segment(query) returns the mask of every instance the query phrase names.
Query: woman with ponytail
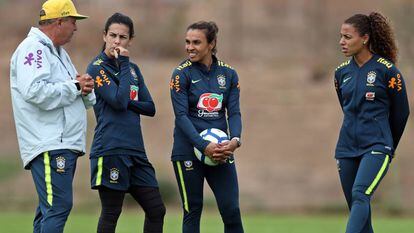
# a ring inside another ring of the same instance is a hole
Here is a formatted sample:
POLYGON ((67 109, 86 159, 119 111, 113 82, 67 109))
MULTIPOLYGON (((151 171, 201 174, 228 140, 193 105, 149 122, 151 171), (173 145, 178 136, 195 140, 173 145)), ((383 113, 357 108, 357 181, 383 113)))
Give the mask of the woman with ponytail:
MULTIPOLYGON (((96 96, 97 100, 94 109, 96 120, 96 126, 90 154, 91 182, 91 187, 98 191, 101 207, 101 211, 96 233, 114 233, 121 213, 125 196, 128 192, 132 197, 142 208, 145 214, 143 233, 162 233, 165 214, 166 210, 159 189, 154 168, 148 158, 144 144, 140 120, 142 116, 154 117, 155 113, 155 106, 140 69, 130 58, 130 49, 134 36, 134 27, 132 19, 128 16, 120 13, 115 13, 106 20, 102 36, 104 43, 103 49, 91 62, 88 66, 87 71, 94 79, 96 96)), ((138 232, 137 228, 134 232, 138 232)))
POLYGON ((405 127, 409 113, 409 108, 405 85, 402 75, 395 65, 397 58, 397 50, 394 35, 387 19, 378 12, 373 12, 368 15, 357 14, 349 18, 342 24, 340 34, 340 41, 341 50, 346 57, 351 57, 351 59, 341 64, 335 71, 335 86, 341 107, 344 115, 343 122, 335 152, 342 187, 350 212, 346 233, 373 233, 371 221, 371 209, 370 205, 371 197, 388 170, 405 127))

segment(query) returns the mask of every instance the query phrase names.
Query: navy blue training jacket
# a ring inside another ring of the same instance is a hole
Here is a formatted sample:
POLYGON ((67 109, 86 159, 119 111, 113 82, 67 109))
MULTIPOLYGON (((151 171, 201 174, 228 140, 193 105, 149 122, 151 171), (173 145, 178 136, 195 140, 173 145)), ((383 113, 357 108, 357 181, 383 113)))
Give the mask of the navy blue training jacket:
POLYGON ((137 65, 129 61, 129 57, 121 56, 117 59, 111 59, 103 52, 88 65, 87 73, 91 75, 95 82, 95 91, 97 103, 94 106, 94 110, 97 124, 95 130, 91 151, 91 158, 94 158, 106 155, 140 155, 145 154, 145 151, 140 122, 140 115, 155 116, 155 107, 150 94, 146 86, 142 75, 137 65))
POLYGON ((172 154, 172 161, 185 160, 191 160, 195 159, 193 146, 203 152, 209 142, 200 137, 199 133, 208 128, 217 128, 229 133, 230 138, 237 137, 241 138, 242 123, 239 102, 240 89, 238 77, 236 71, 231 67, 213 56, 213 62, 209 71, 203 63, 193 63, 189 60, 185 60, 173 72, 170 83, 170 90, 172 103, 175 115, 175 119, 174 140, 172 154))
POLYGON ((343 123, 341 128, 336 150, 335 157, 339 158, 356 157, 371 151, 381 152, 392 156, 396 148, 403 133, 409 114, 409 106, 403 77, 395 65, 383 58, 377 55, 373 55, 371 59, 360 68, 353 59, 341 64, 335 71, 335 85, 337 93, 344 115, 343 123))

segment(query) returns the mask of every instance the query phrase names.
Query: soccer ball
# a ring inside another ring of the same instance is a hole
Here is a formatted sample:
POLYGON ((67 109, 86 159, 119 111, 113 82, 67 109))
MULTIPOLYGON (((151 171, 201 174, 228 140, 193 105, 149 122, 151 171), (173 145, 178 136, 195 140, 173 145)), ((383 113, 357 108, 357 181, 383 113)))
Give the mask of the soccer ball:
MULTIPOLYGON (((226 133, 219 129, 214 128, 210 128, 205 130, 200 133, 200 136, 204 139, 211 142, 218 143, 229 141, 228 137, 226 133)), ((209 157, 205 155, 196 148, 194 146, 194 152, 196 157, 203 163, 210 166, 215 166, 219 163, 213 160, 209 157)))

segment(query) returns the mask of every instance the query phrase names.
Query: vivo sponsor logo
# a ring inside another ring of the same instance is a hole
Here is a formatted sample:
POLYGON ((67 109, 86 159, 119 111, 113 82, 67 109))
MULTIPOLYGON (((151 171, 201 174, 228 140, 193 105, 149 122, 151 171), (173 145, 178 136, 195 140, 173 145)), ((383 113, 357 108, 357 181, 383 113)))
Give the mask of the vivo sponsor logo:
POLYGON ((30 67, 32 64, 33 59, 34 61, 33 54, 34 53, 29 53, 26 57, 25 55, 25 59, 26 59, 24 63, 24 65, 28 64, 30 67))
POLYGON ((37 50, 36 55, 36 57, 35 58, 33 53, 29 53, 26 57, 25 55, 25 60, 24 65, 28 65, 31 66, 32 64, 32 62, 34 62, 36 63, 36 67, 37 69, 42 68, 42 59, 43 61, 42 54, 42 50, 37 50))
POLYGON ((38 69, 42 67, 42 50, 37 50, 37 53, 36 51, 37 55, 36 59, 37 69, 38 69))

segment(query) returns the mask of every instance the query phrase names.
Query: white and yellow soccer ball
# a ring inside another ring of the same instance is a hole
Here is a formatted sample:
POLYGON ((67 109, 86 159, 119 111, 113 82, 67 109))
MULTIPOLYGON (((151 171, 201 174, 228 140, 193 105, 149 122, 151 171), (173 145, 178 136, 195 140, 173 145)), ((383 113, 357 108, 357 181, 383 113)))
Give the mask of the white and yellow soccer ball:
MULTIPOLYGON (((205 130, 200 133, 200 136, 205 140, 216 143, 220 143, 224 142, 229 141, 228 137, 226 133, 219 129, 214 128, 210 128, 205 130)), ((205 155, 196 148, 194 146, 194 152, 196 157, 203 163, 210 166, 215 166, 219 163, 213 160, 209 157, 205 155)))

